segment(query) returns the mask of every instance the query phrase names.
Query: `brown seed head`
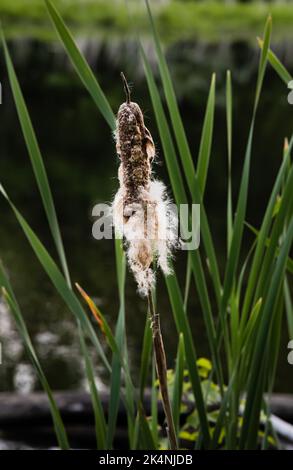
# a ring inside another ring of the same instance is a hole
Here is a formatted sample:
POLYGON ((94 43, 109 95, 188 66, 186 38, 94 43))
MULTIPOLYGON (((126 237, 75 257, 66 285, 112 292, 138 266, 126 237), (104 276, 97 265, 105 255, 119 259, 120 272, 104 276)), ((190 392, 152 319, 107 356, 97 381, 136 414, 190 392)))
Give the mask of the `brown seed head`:
POLYGON ((148 188, 151 175, 151 162, 155 154, 154 144, 150 133, 145 126, 142 112, 138 104, 130 100, 130 91, 127 82, 123 73, 120 74, 122 78, 126 95, 126 102, 120 106, 117 117, 117 152, 121 160, 122 171, 120 172, 126 192, 125 199, 125 205, 134 202, 139 202, 141 190, 148 188))

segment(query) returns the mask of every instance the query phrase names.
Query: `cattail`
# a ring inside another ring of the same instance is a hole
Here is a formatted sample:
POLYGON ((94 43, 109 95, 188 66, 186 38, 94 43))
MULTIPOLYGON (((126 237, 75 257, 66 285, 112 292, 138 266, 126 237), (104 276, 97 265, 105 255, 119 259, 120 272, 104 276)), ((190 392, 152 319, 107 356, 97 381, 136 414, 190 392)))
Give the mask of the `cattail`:
POLYGON ((177 449, 177 441, 168 390, 166 356, 160 326, 159 315, 156 313, 151 291, 155 281, 154 267, 155 261, 166 275, 170 272, 168 261, 172 248, 176 243, 177 218, 170 209, 170 203, 166 194, 166 189, 163 183, 152 178, 152 163, 155 157, 155 147, 151 134, 145 126, 142 112, 139 105, 130 101, 130 91, 123 73, 121 73, 126 95, 126 102, 121 105, 118 112, 117 120, 116 141, 117 152, 121 161, 118 173, 120 187, 114 199, 112 210, 115 229, 124 237, 128 262, 137 283, 139 291, 143 296, 147 296, 153 336, 153 341, 156 367, 167 424, 167 430, 171 449, 177 449))
POLYGON ((121 161, 118 173, 120 187, 115 197, 112 209, 114 225, 119 234, 123 236, 126 244, 126 251, 129 265, 133 273, 141 295, 147 296, 154 284, 155 280, 154 266, 155 262, 165 274, 171 273, 167 262, 172 250, 177 242, 177 217, 171 209, 171 205, 166 193, 166 189, 163 183, 152 178, 152 166, 155 156, 155 146, 151 135, 144 123, 143 115, 139 105, 130 100, 130 92, 125 78, 122 74, 127 101, 120 106, 117 117, 116 142, 117 153, 121 161))

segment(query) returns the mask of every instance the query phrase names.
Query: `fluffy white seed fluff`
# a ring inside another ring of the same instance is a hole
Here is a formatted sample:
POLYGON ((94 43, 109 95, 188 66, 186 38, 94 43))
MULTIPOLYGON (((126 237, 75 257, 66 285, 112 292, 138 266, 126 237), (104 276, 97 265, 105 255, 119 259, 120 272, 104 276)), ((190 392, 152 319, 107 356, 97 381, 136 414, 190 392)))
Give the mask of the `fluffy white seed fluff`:
POLYGON ((128 262, 137 283, 139 292, 142 296, 146 296, 155 283, 155 277, 154 264, 158 265, 166 275, 171 273, 168 260, 171 255, 172 249, 177 243, 177 216, 167 196, 165 186, 162 182, 155 180, 149 181, 148 189, 142 188, 140 193, 139 202, 129 204, 125 206, 125 190, 120 172, 119 171, 120 187, 114 199, 112 207, 113 223, 120 236, 124 237, 128 262))

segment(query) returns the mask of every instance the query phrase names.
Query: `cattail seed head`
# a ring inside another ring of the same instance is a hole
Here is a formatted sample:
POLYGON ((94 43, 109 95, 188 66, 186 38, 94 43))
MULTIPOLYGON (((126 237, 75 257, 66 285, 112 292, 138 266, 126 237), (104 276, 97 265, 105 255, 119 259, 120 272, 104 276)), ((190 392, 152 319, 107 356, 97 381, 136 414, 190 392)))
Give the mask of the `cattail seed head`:
POLYGON ((139 105, 130 100, 130 92, 125 77, 121 73, 126 94, 126 102, 120 106, 117 116, 116 139, 116 149, 121 162, 118 172, 120 187, 114 199, 112 208, 113 218, 113 223, 116 229, 125 239, 128 262, 138 285, 139 292, 143 295, 147 295, 154 284, 155 279, 153 266, 155 259, 165 274, 169 273, 168 260, 172 248, 176 243, 177 219, 169 209, 170 203, 167 197, 164 184, 152 178, 152 165, 155 155, 155 146, 151 135, 144 123, 143 115, 139 105))
POLYGON ((135 103, 132 102, 128 103, 124 103, 120 106, 117 117, 116 149, 121 161, 121 168, 120 177, 124 186, 126 191, 125 198, 125 205, 138 200, 141 189, 147 189, 150 181, 151 173, 151 161, 155 155, 155 147, 150 133, 145 126, 143 116, 139 106, 135 103))

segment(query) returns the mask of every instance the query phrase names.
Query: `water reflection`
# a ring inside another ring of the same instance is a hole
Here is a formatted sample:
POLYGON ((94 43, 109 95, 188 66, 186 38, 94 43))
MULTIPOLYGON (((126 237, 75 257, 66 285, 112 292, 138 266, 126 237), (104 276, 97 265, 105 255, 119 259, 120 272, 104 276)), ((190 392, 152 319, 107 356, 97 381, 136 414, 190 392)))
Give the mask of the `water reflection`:
POLYGON ((2 362, 5 364, 10 361, 14 363, 18 361, 21 356, 23 352, 23 346, 16 331, 8 309, 3 300, 0 299, 0 335, 2 347, 2 362))
POLYGON ((14 388, 16 392, 24 395, 29 393, 33 391, 35 387, 36 381, 36 373, 34 368, 32 364, 28 364, 20 363, 15 366, 14 373, 13 382, 14 388))
POLYGON ((18 443, 20 442, 16 443, 12 441, 6 440, 1 440, 1 437, 0 440, 0 451, 3 450, 31 450, 34 448, 27 446, 29 445, 18 443))
MULTIPOLYGON (((56 331, 47 330, 38 332, 33 338, 33 343, 37 352, 38 356, 48 378, 53 387, 58 389, 73 387, 88 389, 88 384, 86 378, 84 377, 83 364, 75 330, 74 321, 64 321, 59 325, 55 325, 56 331)), ((2 364, 0 368, 0 391, 4 391, 8 388, 12 388, 17 392, 23 394, 29 393, 40 388, 38 378, 33 367, 28 361, 23 345, 12 318, 5 304, 1 300, 0 305, 0 340, 2 345, 3 357, 2 364)), ((95 366, 97 387, 102 390, 105 386, 103 380, 105 370, 94 355, 93 349, 89 344, 89 350, 93 357, 95 366)), ((49 320, 45 327, 55 328, 49 320)), ((37 329, 41 330, 44 326, 37 325, 37 329)))

